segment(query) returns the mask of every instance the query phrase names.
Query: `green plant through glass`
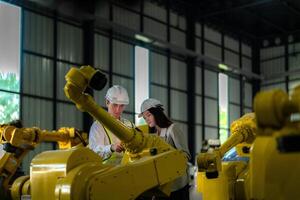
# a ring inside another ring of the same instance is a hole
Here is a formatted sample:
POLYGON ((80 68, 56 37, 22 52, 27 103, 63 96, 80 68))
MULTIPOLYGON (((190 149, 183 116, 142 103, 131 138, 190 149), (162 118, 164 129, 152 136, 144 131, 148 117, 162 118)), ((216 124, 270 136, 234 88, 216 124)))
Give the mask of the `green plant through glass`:
MULTIPOLYGON (((14 94, 9 92, 1 91, 0 94, 0 124, 8 122, 19 118, 19 105, 20 99, 19 94, 14 94)), ((15 92, 19 92, 20 84, 19 78, 18 78, 16 74, 12 73, 1 73, 0 71, 0 89, 15 92)))

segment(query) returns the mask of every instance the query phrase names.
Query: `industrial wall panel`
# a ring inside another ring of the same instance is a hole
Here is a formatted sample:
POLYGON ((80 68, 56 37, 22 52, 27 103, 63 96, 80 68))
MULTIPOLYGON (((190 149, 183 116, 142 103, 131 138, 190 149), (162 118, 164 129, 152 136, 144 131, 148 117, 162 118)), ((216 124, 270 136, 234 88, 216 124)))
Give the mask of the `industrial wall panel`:
POLYGON ((44 142, 36 146, 36 148, 32 150, 23 158, 21 166, 21 170, 26 174, 24 175, 30 175, 30 166, 31 162, 34 157, 42 152, 46 151, 53 150, 53 143, 48 142, 44 142))
POLYGON ((240 81, 237 79, 229 77, 229 89, 228 87, 229 93, 229 102, 231 102, 239 104, 241 103, 240 96, 240 81))
POLYGON ((291 54, 300 52, 300 43, 295 43, 293 44, 289 44, 288 47, 288 53, 291 54))
POLYGON ((168 92, 167 88, 157 86, 153 85, 151 85, 150 88, 150 98, 154 98, 159 100, 163 105, 163 107, 165 111, 165 113, 168 113, 168 92))
POLYGON ((196 36, 202 37, 202 25, 201 24, 196 22, 195 25, 195 32, 196 36))
POLYGON ((101 107, 105 107, 106 106, 105 101, 105 97, 106 93, 109 88, 109 83, 108 85, 109 79, 109 78, 108 74, 105 73, 106 76, 108 81, 107 82, 106 86, 101 90, 100 91, 94 90, 93 92, 95 93, 93 94, 95 101, 98 103, 96 104, 103 106, 101 107))
POLYGON ((166 25, 153 20, 148 18, 144 18, 144 32, 155 38, 165 41, 167 41, 167 27, 166 25))
POLYGON ((121 77, 114 75, 113 75, 112 79, 113 85, 120 85, 124 87, 127 91, 129 96, 129 105, 126 106, 125 110, 130 112, 134 112, 134 81, 131 79, 121 77))
POLYGON ((221 47, 210 43, 209 42, 205 42, 204 45, 204 53, 205 55, 218 60, 221 62, 222 58, 221 53, 221 47))
POLYGON ((293 70, 300 69, 300 54, 298 53, 296 54, 290 55, 289 58, 289 70, 293 70))
POLYGON ((31 55, 27 54, 24 54, 23 77, 23 92, 29 94, 47 97, 53 97, 53 61, 49 59, 41 57, 31 55))
POLYGON ((218 135, 218 130, 217 128, 205 127, 205 138, 206 140, 211 139, 218 139, 219 133, 218 135))
POLYGON ((293 74, 289 76, 289 79, 299 79, 300 77, 300 54, 296 54, 289 56, 289 71, 299 71, 296 73, 290 73, 293 74))
MULTIPOLYGON (((53 104, 51 101, 36 99, 28 97, 23 97, 22 100, 23 105, 22 108, 22 119, 24 127, 38 127, 42 129, 51 130, 53 130, 53 125, 52 127, 53 119, 53 104)), ((43 151, 52 149, 52 143, 44 143, 39 145, 24 158, 22 164, 22 170, 27 174, 29 174, 29 170, 31 161, 34 156, 43 151)))
POLYGON ((133 123, 136 123, 134 117, 134 115, 133 114, 125 113, 123 111, 122 118, 124 118, 128 120, 133 123))
POLYGON ((232 65, 235 67, 240 67, 239 62, 239 55, 230 51, 226 50, 225 51, 225 63, 229 65, 229 66, 232 65))
POLYGON ((187 88, 187 67, 186 63, 183 62, 178 60, 174 59, 171 58, 171 76, 170 74, 171 82, 171 87, 179 89, 186 90, 187 88))
MULTIPOLYGON (((261 74, 266 75, 264 76, 276 75, 280 77, 280 73, 284 72, 285 70, 285 62, 284 58, 277 58, 279 59, 268 60, 270 61, 261 62, 261 74)), ((281 81, 284 81, 284 78, 277 78, 275 79, 263 81, 263 83, 269 83, 281 81)))
POLYGON ((172 28, 170 28, 170 39, 171 43, 181 47, 186 47, 186 37, 185 32, 172 28))
POLYGON ((266 85, 261 85, 261 91, 271 90, 272 89, 277 89, 275 88, 279 89, 283 89, 281 90, 286 91, 286 84, 284 83, 274 83, 276 84, 266 85))
POLYGON ((64 60, 77 63, 82 63, 83 61, 83 34, 81 29, 77 27, 60 22, 58 24, 58 39, 57 48, 58 58, 64 60))
POLYGON ((196 129, 195 136, 195 152, 196 154, 200 153, 203 145, 201 144, 203 143, 202 138, 203 133, 202 132, 202 126, 197 125, 196 127, 195 125, 195 131, 196 129))
POLYGON ((51 130, 53 129, 52 123, 53 125, 53 103, 50 101, 44 100, 28 97, 23 97, 22 100, 22 117, 23 123, 25 127, 29 127, 36 126, 42 129, 46 129, 51 130))
POLYGON ((113 72, 120 74, 125 75, 132 77, 135 75, 133 75, 134 71, 134 49, 132 45, 115 40, 113 40, 113 72))
POLYGON ((140 29, 140 18, 139 14, 134 13, 125 9, 115 6, 113 8, 113 21, 124 26, 134 30, 139 31, 140 29))
POLYGON ((195 67, 195 90, 196 94, 202 94, 202 69, 199 67, 195 67))
POLYGON ((248 55, 246 56, 252 57, 252 49, 249 45, 242 43, 242 54, 244 55, 248 55))
POLYGON ((216 43, 221 45, 221 33, 207 26, 205 26, 204 29, 204 38, 208 40, 216 43))
POLYGON ((272 58, 280 56, 283 56, 285 52, 284 47, 285 46, 277 46, 279 47, 275 47, 265 48, 260 50, 260 59, 263 60, 272 58))
POLYGON ((144 14, 145 14, 152 17, 164 22, 167 22, 167 12, 165 8, 161 6, 159 6, 155 4, 151 1, 150 0, 146 0, 145 2, 144 0, 144 14))
POLYGON ((106 37, 98 34, 95 34, 95 42, 94 61, 94 67, 99 68, 102 70, 109 71, 109 38, 106 37))
POLYGON ((202 40, 198 38, 195 39, 195 45, 196 43, 195 48, 196 53, 201 54, 202 54, 202 40))
POLYGON ((76 108, 75 104, 57 103, 57 112, 56 123, 58 128, 63 127, 74 127, 80 130, 83 130, 83 112, 80 111, 76 108))
POLYGON ((70 66, 72 65, 66 63, 58 62, 57 65, 57 89, 56 87, 57 93, 57 98, 61 100, 69 101, 66 97, 63 89, 66 83, 65 76, 70 69, 74 66, 70 66))
POLYGON ((214 97, 217 98, 218 96, 218 74, 215 72, 207 70, 205 70, 205 75, 204 73, 205 81, 205 95, 210 97, 214 97))
POLYGON ((28 11, 24 11, 24 38, 23 42, 24 46, 24 49, 45 55, 49 56, 53 56, 54 37, 53 34, 54 25, 53 20, 47 17, 41 16, 37 14, 32 13, 28 11))
POLYGON ((252 107, 253 100, 252 89, 252 85, 249 83, 245 83, 245 89, 244 87, 245 91, 245 98, 244 100, 245 106, 252 107))
POLYGON ((205 116, 203 116, 205 119, 205 125, 216 126, 217 128, 218 124, 218 102, 217 100, 213 100, 211 99, 205 98, 205 112, 204 110, 205 116))
POLYGON ((252 72, 252 60, 248 58, 244 57, 242 57, 242 69, 246 71, 247 72, 252 72))
POLYGON ((244 114, 253 112, 253 110, 249 108, 244 108, 244 114))
POLYGON ((240 110, 241 110, 240 106, 235 105, 231 104, 229 104, 229 124, 230 126, 233 121, 238 119, 239 117, 240 119, 240 110))
POLYGON ((168 78, 167 71, 168 71, 167 66, 167 58, 166 56, 151 52, 150 53, 150 80, 151 82, 163 85, 167 85, 167 76, 168 78))
POLYGON ((174 90, 171 90, 171 118, 174 119, 183 121, 187 121, 187 94, 185 93, 174 90))
POLYGON ((109 19, 109 15, 110 9, 109 1, 95 1, 95 15, 100 18, 109 19))
POLYGON ((233 50, 237 52, 239 52, 239 41, 232 38, 228 36, 224 36, 224 45, 225 47, 233 50))
POLYGON ((284 58, 277 58, 279 59, 274 59, 267 61, 261 62, 261 70, 262 74, 268 75, 272 74, 276 74, 284 72, 285 68, 285 62, 284 58))
POLYGON ((186 21, 185 17, 181 16, 180 17, 177 13, 171 12, 170 13, 170 25, 171 25, 183 30, 186 30, 186 21))
POLYGON ((131 3, 131 2, 116 0, 118 1, 114 1, 113 4, 118 5, 120 7, 124 7, 129 9, 130 10, 137 11, 138 13, 141 9, 141 4, 140 2, 142 1, 135 1, 131 3))
POLYGON ((198 124, 202 124, 202 97, 198 96, 195 96, 195 102, 196 106, 195 104, 196 109, 195 118, 195 122, 198 124))

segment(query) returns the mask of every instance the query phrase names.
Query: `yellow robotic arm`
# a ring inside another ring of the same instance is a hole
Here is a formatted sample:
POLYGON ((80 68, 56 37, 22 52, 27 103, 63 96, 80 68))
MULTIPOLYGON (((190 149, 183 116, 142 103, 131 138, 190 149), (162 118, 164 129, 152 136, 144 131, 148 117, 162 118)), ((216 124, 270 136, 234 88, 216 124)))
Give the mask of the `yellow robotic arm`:
POLYGON ((231 132, 231 135, 225 143, 221 147, 205 153, 201 153, 197 158, 198 169, 197 178, 197 190, 202 193, 202 199, 216 200, 239 199, 245 199, 246 194, 244 193, 245 189, 245 171, 247 168, 247 163, 243 161, 238 161, 222 162, 222 158, 226 152, 228 152, 231 148, 235 147, 238 155, 245 157, 245 156, 249 157, 250 145, 254 141, 256 134, 256 127, 255 116, 253 113, 249 113, 232 123, 230 128, 231 132), (240 181, 236 181, 237 178, 240 181))
POLYGON ((102 159, 90 149, 78 147, 65 150, 43 152, 35 157, 31 163, 30 177, 31 199, 36 200, 41 199, 45 200, 60 199, 69 200, 96 199, 113 199, 117 200, 130 199, 135 199, 142 194, 152 194, 152 192, 158 193, 162 195, 166 195, 170 194, 170 188, 172 181, 186 173, 187 159, 184 153, 173 148, 157 136, 142 133, 139 129, 131 128, 126 127, 118 120, 110 116, 104 109, 97 105, 91 96, 85 93, 86 88, 90 87, 98 89, 103 88, 98 83, 105 84, 104 77, 100 71, 96 70, 89 66, 79 68, 73 68, 67 73, 66 78, 67 82, 64 89, 67 97, 76 104, 76 107, 82 111, 87 112, 104 125, 122 141, 124 145, 128 159, 120 165, 115 166, 102 163, 102 159))
POLYGON ((250 113, 245 115, 232 123, 230 128, 231 130, 231 135, 228 139, 220 148, 216 149, 212 152, 202 153, 201 152, 197 158, 198 170, 199 171, 201 171, 211 173, 213 173, 209 175, 216 176, 217 176, 217 172, 222 170, 221 164, 221 160, 225 153, 229 151, 232 148, 244 142, 250 144, 254 141, 256 133, 256 124, 255 117, 253 113, 250 113))
POLYGON ((270 199, 274 200, 285 199, 297 199, 300 195, 299 185, 300 175, 300 122, 299 118, 300 110, 300 84, 292 91, 292 95, 290 96, 285 92, 279 89, 275 89, 268 91, 264 91, 257 94, 254 100, 254 107, 257 123, 257 136, 251 150, 249 166, 249 195, 250 199, 270 199))
POLYGON ((118 120, 115 119, 110 115, 101 107, 97 105, 93 98, 88 94, 84 93, 87 87, 95 88, 97 84, 95 80, 98 82, 105 82, 100 80, 104 78, 100 71, 96 70, 89 66, 84 66, 79 69, 77 68, 73 68, 67 73, 65 77, 67 82, 64 89, 66 95, 69 99, 75 103, 77 108, 83 112, 87 112, 97 120, 99 121, 113 133, 123 142, 126 149, 132 156, 132 158, 136 157, 136 153, 141 152, 146 149, 155 148, 158 154, 172 149, 173 148, 158 137, 146 136, 136 129, 127 127, 122 123, 118 120))
POLYGON ((254 105, 255 115, 247 115, 236 121, 231 126, 232 136, 218 149, 210 153, 203 154, 198 157, 199 170, 197 179, 198 183, 198 189, 202 194, 202 199, 218 200, 235 199, 263 199, 268 200, 297 199, 300 195, 299 184, 300 170, 300 133, 300 85, 293 90, 293 94, 289 97, 287 93, 279 89, 259 92, 254 99, 254 105), (242 160, 233 160, 221 162, 221 158, 227 150, 234 146, 238 147, 240 146, 244 147, 247 145, 243 142, 252 143, 251 148, 248 154, 249 159, 247 163, 242 160), (214 177, 207 178, 207 172, 217 172, 214 177))
MULTIPOLYGON (((17 128, 13 126, 9 125, 0 125, 0 136, 5 152, 0 159, 0 175, 1 199, 6 199, 9 195, 9 190, 11 187, 11 180, 17 169, 20 165, 24 157, 39 144, 42 142, 58 142, 59 148, 62 149, 66 149, 81 143, 86 145, 87 134, 80 132, 73 128, 62 128, 57 131, 50 131, 42 130, 36 127, 30 128, 17 128)), ((23 184, 27 181, 29 177, 25 178, 20 178, 16 183, 18 184, 18 188, 23 187, 23 184)), ((17 194, 15 193, 11 195, 20 197, 18 190, 16 190, 17 194)))

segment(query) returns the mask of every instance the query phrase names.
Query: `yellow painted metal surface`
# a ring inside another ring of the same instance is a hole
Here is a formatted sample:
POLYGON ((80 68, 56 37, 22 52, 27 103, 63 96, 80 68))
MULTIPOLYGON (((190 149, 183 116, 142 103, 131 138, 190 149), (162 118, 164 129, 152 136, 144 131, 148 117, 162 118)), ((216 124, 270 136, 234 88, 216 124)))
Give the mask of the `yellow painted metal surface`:
MULTIPOLYGON (((48 200, 55 199, 55 189, 58 179, 66 177, 70 171, 77 167, 86 163, 92 163, 98 166, 100 170, 102 161, 100 157, 90 150, 90 149, 78 146, 68 150, 52 151, 47 151, 42 153, 38 155, 32 160, 30 169, 30 173, 31 195, 33 200, 42 199, 48 200)), ((76 180, 83 184, 82 180, 76 180)))
POLYGON ((89 66, 84 66, 79 69, 77 68, 71 68, 69 72, 65 76, 67 82, 64 88, 65 93, 67 97, 73 102, 74 102, 77 108, 82 111, 87 112, 97 120, 99 121, 120 139, 129 153, 135 154, 149 148, 156 147, 158 154, 172 149, 173 148, 164 141, 160 139, 154 139, 154 137, 148 137, 140 131, 134 128, 129 128, 119 121, 114 118, 109 114, 100 106, 99 106, 89 94, 84 93, 86 89, 89 85, 90 80, 92 80, 94 75, 97 74, 95 69, 89 66))
POLYGON ((300 193, 299 187, 300 181, 300 149, 300 121, 298 117, 290 117, 295 114, 300 115, 300 86, 297 86, 290 97, 284 91, 275 89, 270 91, 258 93, 254 101, 255 119, 248 121, 244 121, 243 117, 231 126, 232 134, 228 141, 218 149, 206 154, 198 156, 198 165, 200 166, 197 179, 198 189, 203 195, 203 200, 226 199, 284 200, 289 199, 299 199, 300 193), (249 162, 239 161, 231 161, 221 162, 222 154, 234 146, 242 148, 237 148, 238 155, 249 157, 249 162), (218 176, 208 179, 206 175, 209 172, 218 172, 218 176), (250 147, 250 151, 248 155, 242 150, 246 147, 250 147))
POLYGON ((52 151, 44 152, 38 155, 32 160, 30 172, 30 176, 31 196, 32 200, 37 200, 41 199, 46 200, 59 199, 63 200, 102 199, 114 199, 118 200, 127 199, 134 199, 143 193, 154 188, 161 193, 169 194, 172 181, 181 176, 186 172, 187 159, 183 152, 176 150, 156 135, 152 135, 146 134, 139 130, 134 128, 129 128, 125 126, 117 120, 109 115, 106 111, 96 104, 92 97, 84 92, 94 75, 98 74, 90 67, 83 67, 79 69, 73 67, 66 76, 67 83, 65 87, 66 96, 75 103, 77 108, 88 113, 103 124, 121 140, 126 150, 122 165, 114 166, 102 163, 102 159, 96 154, 89 149, 79 146, 66 150, 52 151))
POLYGON ((161 187, 161 191, 169 195, 169 187, 164 187, 170 183, 177 177, 182 175, 186 172, 183 170, 178 170, 178 168, 186 168, 182 166, 170 168, 170 163, 183 163, 186 161, 185 156, 181 152, 174 150, 152 156, 144 157, 127 164, 116 166, 102 164, 100 157, 95 154, 89 149, 81 147, 63 151, 51 151, 42 153, 33 159, 31 169, 31 196, 33 200, 42 199, 46 200, 55 199, 71 199, 75 200, 86 199, 93 199, 97 200, 104 199, 134 199, 144 192, 155 187, 161 187))
POLYGON ((10 189, 11 191, 11 195, 12 199, 21 199, 21 196, 26 194, 30 195, 29 184, 30 183, 29 178, 31 177, 27 176, 22 176, 18 178, 13 182, 13 184, 10 189))
MULTIPOLYGON (((251 155, 250 162, 249 173, 250 181, 250 197, 254 199, 266 199, 271 200, 276 199, 280 200, 287 199, 298 199, 300 195, 299 185, 300 183, 300 164, 300 152, 288 153, 282 153, 277 151, 277 146, 276 137, 268 137, 258 137, 254 143, 251 155)), ((300 135, 299 129, 297 129, 297 130, 300 135)))

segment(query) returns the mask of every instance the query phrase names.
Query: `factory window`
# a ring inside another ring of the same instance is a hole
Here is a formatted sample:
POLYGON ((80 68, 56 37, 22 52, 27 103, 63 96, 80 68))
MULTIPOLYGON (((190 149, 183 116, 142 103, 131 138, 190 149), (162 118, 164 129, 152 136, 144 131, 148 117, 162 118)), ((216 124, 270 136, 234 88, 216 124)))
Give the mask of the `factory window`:
POLYGON ((228 137, 228 76, 224 74, 220 73, 219 76, 219 124, 220 128, 219 130, 220 140, 222 144, 228 137))
MULTIPOLYGON (((135 46, 135 96, 135 113, 140 113, 140 106, 144 100, 148 98, 149 96, 149 52, 147 49, 137 46, 135 46)), ((143 119, 144 118, 138 118, 137 114, 135 116, 135 120, 136 124, 143 124, 145 123, 143 119)))
POLYGON ((0 123, 5 123, 15 119, 19 118, 19 107, 20 97, 19 93, 20 89, 20 43, 21 10, 20 8, 6 3, 0 2, 0 123))

